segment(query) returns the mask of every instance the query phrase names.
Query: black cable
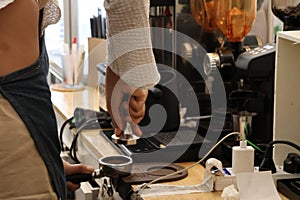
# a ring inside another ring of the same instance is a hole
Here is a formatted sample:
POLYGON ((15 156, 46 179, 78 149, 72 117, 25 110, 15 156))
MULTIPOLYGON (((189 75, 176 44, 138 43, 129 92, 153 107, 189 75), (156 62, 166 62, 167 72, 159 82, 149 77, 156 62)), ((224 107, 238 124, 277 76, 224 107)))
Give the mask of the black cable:
POLYGON ((77 140, 79 136, 83 129, 85 129, 85 128, 95 124, 99 124, 99 120, 98 118, 94 118, 92 119, 91 119, 83 123, 77 130, 71 144, 69 151, 70 156, 75 162, 80 163, 79 159, 77 157, 76 150, 77 140))
POLYGON ((68 119, 62 124, 60 131, 60 140, 61 150, 64 151, 65 150, 63 140, 63 133, 64 129, 67 124, 70 124, 74 118, 75 117, 72 117, 68 119))
POLYGON ((272 146, 275 144, 285 144, 293 147, 299 151, 300 151, 300 146, 299 146, 296 144, 292 142, 283 140, 274 140, 276 141, 272 141, 267 145, 272 146))
POLYGON ((267 171, 271 170, 273 172, 271 173, 276 173, 276 167, 273 158, 273 145, 278 144, 285 144, 290 146, 293 147, 299 151, 300 151, 300 146, 292 142, 283 140, 276 140, 272 141, 267 145, 264 157, 260 165, 259 170, 260 171, 267 171))

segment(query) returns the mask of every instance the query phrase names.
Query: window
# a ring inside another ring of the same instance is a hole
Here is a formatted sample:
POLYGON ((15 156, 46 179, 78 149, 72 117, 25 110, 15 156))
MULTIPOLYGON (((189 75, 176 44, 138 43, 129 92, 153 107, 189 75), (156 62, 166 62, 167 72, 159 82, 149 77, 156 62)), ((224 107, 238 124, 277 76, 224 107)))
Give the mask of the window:
MULTIPOLYGON (((99 8, 104 16, 105 14, 103 4, 104 0, 58 0, 61 9, 62 15, 61 19, 57 24, 51 25, 46 29, 45 34, 46 38, 46 43, 50 60, 51 67, 49 71, 62 79, 62 56, 64 43, 70 44, 73 40, 74 37, 76 37, 79 45, 85 45, 85 50, 87 53, 88 45, 88 38, 91 37, 90 18, 98 15, 98 10, 99 8)), ((87 74, 87 65, 84 68, 84 74, 87 74)))
POLYGON ((103 4, 104 0, 77 0, 76 3, 77 8, 74 7, 73 14, 74 12, 73 18, 74 22, 77 22, 74 24, 73 31, 74 35, 71 37, 77 37, 78 39, 78 43, 85 46, 85 52, 86 50, 85 58, 86 56, 85 63, 84 72, 83 72, 86 76, 88 73, 88 64, 87 59, 88 53, 88 38, 91 37, 91 31, 90 18, 93 18, 94 16, 98 16, 98 11, 101 11, 101 14, 104 14, 104 9, 103 4))
POLYGON ((78 0, 78 39, 80 43, 85 44, 86 44, 87 47, 87 41, 88 37, 91 37, 91 33, 90 18, 95 17, 93 16, 98 16, 98 9, 100 10, 102 15, 105 15, 103 4, 103 1, 105 0, 78 0))
POLYGON ((65 13, 63 7, 64 9, 64 0, 58 0, 59 5, 61 9, 61 18, 59 22, 55 24, 53 24, 47 27, 45 31, 45 39, 48 52, 49 56, 51 60, 50 62, 56 63, 59 66, 61 66, 61 57, 63 45, 65 41, 65 34, 64 19, 65 19, 64 15, 65 13))

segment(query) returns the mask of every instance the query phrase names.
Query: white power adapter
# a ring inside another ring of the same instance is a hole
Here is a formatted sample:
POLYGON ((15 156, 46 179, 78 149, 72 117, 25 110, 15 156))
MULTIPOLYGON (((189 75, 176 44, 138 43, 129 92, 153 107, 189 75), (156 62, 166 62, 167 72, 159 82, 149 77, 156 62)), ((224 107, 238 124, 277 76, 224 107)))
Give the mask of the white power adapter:
MULTIPOLYGON (((237 183, 236 174, 246 172, 259 172, 259 167, 254 167, 254 149, 251 147, 246 145, 246 141, 240 141, 240 146, 234 146, 232 149, 232 168, 223 168, 221 175, 216 175, 219 173, 215 173, 215 175, 214 190, 219 191, 223 190, 224 188, 228 186, 233 185, 237 188, 237 183)), ((272 175, 275 185, 277 185, 277 181, 281 179, 300 178, 300 173, 289 173, 284 171, 282 166, 276 166, 276 173, 273 173, 272 175)))
POLYGON ((232 169, 234 174, 240 173, 243 172, 253 172, 254 170, 254 148, 250 146, 247 146, 247 142, 245 141, 240 141, 240 145, 238 146, 234 146, 232 149, 232 169))
POLYGON ((238 146, 234 146, 232 149, 232 168, 224 168, 223 171, 223 176, 216 176, 214 187, 215 190, 222 190, 226 187, 232 184, 236 186, 237 186, 236 179, 236 175, 234 174, 245 172, 253 172, 255 171, 254 164, 254 151, 253 147, 249 146, 247 146, 247 142, 245 141, 240 141, 240 145, 238 146))

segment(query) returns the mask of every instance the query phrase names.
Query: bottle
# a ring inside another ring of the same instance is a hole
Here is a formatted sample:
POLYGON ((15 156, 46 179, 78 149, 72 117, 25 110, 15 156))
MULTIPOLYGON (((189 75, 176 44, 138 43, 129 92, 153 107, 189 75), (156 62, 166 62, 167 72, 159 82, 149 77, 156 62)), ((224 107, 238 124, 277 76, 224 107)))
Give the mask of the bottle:
POLYGON ((250 146, 247 146, 247 142, 244 140, 242 141, 240 141, 240 145, 238 146, 234 146, 232 149, 232 170, 234 174, 245 172, 254 172, 254 148, 250 146))

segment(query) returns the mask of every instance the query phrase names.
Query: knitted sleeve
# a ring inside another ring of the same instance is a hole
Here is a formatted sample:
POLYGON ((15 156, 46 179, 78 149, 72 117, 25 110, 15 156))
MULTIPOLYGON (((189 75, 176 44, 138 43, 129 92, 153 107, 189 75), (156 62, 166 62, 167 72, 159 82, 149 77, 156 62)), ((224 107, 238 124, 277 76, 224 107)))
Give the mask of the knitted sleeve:
POLYGON ((0 9, 4 8, 5 7, 9 4, 13 2, 15 0, 0 0, 0 9))
POLYGON ((160 79, 152 49, 149 21, 149 0, 105 0, 104 4, 107 15, 107 52, 108 57, 107 59, 108 65, 112 70, 115 73, 120 76, 123 81, 132 86, 140 88, 148 88, 153 86, 158 83, 160 79))
POLYGON ((43 31, 47 26, 53 24, 57 23, 60 19, 61 15, 61 11, 58 4, 57 0, 35 0, 40 4, 38 5, 43 5, 43 18, 41 30, 43 31))
POLYGON ((13 2, 15 0, 0 0, 0 9, 5 7, 9 4, 13 2))

